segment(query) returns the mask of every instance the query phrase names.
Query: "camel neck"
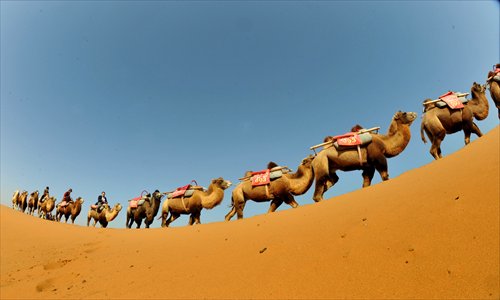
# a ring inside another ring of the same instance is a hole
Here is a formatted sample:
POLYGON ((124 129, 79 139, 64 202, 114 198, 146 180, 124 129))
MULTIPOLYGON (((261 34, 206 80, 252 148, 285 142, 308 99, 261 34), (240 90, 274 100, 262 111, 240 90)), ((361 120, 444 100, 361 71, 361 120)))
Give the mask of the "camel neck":
POLYGON ((296 173, 286 174, 290 176, 287 176, 290 183, 290 191, 295 195, 301 195, 305 193, 309 189, 312 184, 314 177, 313 171, 311 166, 307 167, 303 165, 300 165, 296 173))
POLYGON ((207 191, 203 193, 201 200, 202 207, 206 209, 211 209, 213 208, 222 202, 224 194, 224 191, 220 188, 214 185, 215 184, 210 184, 210 185, 207 191))
POLYGON ((470 108, 473 113, 475 119, 479 120, 483 120, 488 116, 489 110, 489 105, 488 101, 484 92, 480 92, 475 90, 471 90, 472 98, 466 105, 470 108))
POLYGON ((408 125, 399 123, 395 120, 393 120, 386 135, 381 135, 382 140, 384 141, 386 154, 385 152, 386 157, 390 158, 398 155, 405 149, 409 142, 411 137, 411 133, 408 125))

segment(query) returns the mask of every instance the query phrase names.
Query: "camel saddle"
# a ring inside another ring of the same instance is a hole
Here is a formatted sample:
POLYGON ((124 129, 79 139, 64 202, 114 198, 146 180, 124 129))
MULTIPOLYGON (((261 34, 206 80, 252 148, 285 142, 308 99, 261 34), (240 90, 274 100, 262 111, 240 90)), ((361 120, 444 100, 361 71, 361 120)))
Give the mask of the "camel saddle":
POLYGON ((61 207, 65 207, 67 206, 72 202, 73 202, 72 200, 68 201, 63 200, 62 202, 57 205, 61 207))
POLYGON ((441 101, 436 102, 436 106, 439 108, 449 107, 451 109, 459 109, 464 108, 464 104, 468 102, 468 100, 464 97, 459 97, 456 95, 460 93, 455 93, 450 91, 438 97, 441 101))
POLYGON ((193 195, 194 191, 203 191, 204 189, 203 187, 199 186, 195 180, 192 180, 191 183, 182 187, 178 187, 175 191, 168 193, 167 194, 167 198, 169 199, 182 197, 185 198, 191 197, 193 195), (195 183, 195 185, 190 184, 193 183, 195 183))
POLYGON ((132 208, 136 208, 144 203, 147 199, 148 192, 144 190, 139 197, 134 198, 130 200, 129 201, 129 207, 132 208), (147 194, 144 194, 145 193, 147 194))
POLYGON ((270 184, 270 182, 283 176, 283 167, 278 166, 271 169, 267 169, 251 173, 251 177, 250 179, 252 183, 252 186, 259 186, 266 185, 270 184))
POLYGON ((351 132, 341 135, 332 137, 335 140, 334 145, 337 149, 341 149, 350 148, 361 146, 368 144, 372 141, 372 135, 369 133, 362 133, 360 134, 356 132, 351 132))

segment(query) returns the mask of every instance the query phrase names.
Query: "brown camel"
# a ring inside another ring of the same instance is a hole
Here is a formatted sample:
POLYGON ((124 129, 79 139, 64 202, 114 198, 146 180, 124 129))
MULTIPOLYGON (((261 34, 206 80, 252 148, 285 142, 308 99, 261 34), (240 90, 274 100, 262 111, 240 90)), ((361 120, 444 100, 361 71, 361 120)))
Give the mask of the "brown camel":
POLYGON ((38 206, 39 197, 39 193, 37 189, 36 191, 30 194, 30 197, 28 201, 28 214, 33 215, 35 210, 37 210, 38 206))
POLYGON ((120 211, 121 211, 122 207, 120 203, 118 203, 111 209, 108 204, 103 205, 105 206, 103 210, 102 211, 98 213, 96 208, 91 208, 88 213, 87 222, 87 226, 89 226, 91 218, 94 221, 93 226, 95 227, 97 222, 99 222, 102 228, 106 228, 109 222, 110 222, 115 219, 120 211))
POLYGON ((485 87, 474 82, 471 91, 472 99, 461 109, 450 109, 449 107, 439 108, 434 104, 424 105, 424 112, 421 125, 421 137, 423 142, 426 143, 424 132, 427 134, 432 144, 430 149, 430 153, 436 160, 442 157, 440 146, 446 135, 455 133, 459 131, 464 131, 464 141, 466 145, 470 143, 470 137, 472 133, 476 134, 479 138, 483 135, 478 126, 473 122, 473 118, 481 120, 487 117, 489 108, 485 94, 485 87))
POLYGON ((38 216, 41 218, 52 220, 55 218, 52 216, 52 212, 55 206, 56 198, 52 196, 49 197, 46 197, 44 201, 39 205, 38 210, 38 216))
MULTIPOLYGON (((14 205, 19 211, 25 212, 25 211, 27 207, 27 202, 28 192, 26 191, 24 191, 20 193, 16 199, 15 198, 16 202, 14 205)), ((13 199, 14 201, 14 196, 13 199)))
POLYGON ((267 186, 257 186, 253 187, 250 180, 244 181, 237 185, 232 192, 232 207, 230 212, 224 217, 227 222, 236 214, 238 219, 243 219, 243 211, 247 200, 252 200, 256 202, 262 202, 271 201, 268 213, 274 212, 283 202, 295 209, 298 205, 293 196, 305 194, 311 186, 314 179, 314 172, 312 168, 312 163, 314 156, 310 155, 304 158, 295 173, 288 173, 273 181, 267 186))
POLYGON ((69 217, 71 216, 71 220, 74 225, 74 221, 81 211, 82 205, 84 201, 85 200, 80 197, 79 196, 76 200, 68 202, 70 203, 64 207, 60 205, 62 204, 57 205, 56 214, 56 220, 59 222, 62 218, 64 215, 65 219, 66 224, 67 222, 69 217))
POLYGON ((126 227, 130 229, 134 221, 137 225, 136 229, 140 227, 144 218, 145 227, 149 228, 158 212, 160 207, 162 195, 157 189, 153 194, 146 194, 146 201, 141 205, 136 208, 127 207, 127 212, 126 227))
POLYGON ((336 173, 337 170, 347 171, 358 170, 362 170, 363 182, 363 187, 370 186, 376 169, 384 181, 389 179, 387 159, 398 155, 405 149, 409 142, 411 137, 410 126, 417 116, 415 112, 404 112, 398 111, 393 117, 388 131, 386 135, 371 133, 372 137, 372 141, 365 146, 360 147, 362 161, 360 161, 360 156, 356 148, 342 149, 337 149, 335 146, 325 147, 317 154, 312 163, 315 176, 315 188, 313 200, 317 202, 322 201, 324 193, 337 182, 339 178, 336 173))
MULTIPOLYGON (((486 82, 489 86, 490 94, 493 101, 498 111, 498 117, 500 120, 500 82, 493 80, 494 74, 495 73, 490 71, 487 78, 491 78, 486 82)), ((500 66, 496 66, 499 67, 500 69, 500 66)))
POLYGON ((218 205, 222 202, 224 195, 224 191, 231 186, 231 182, 220 177, 212 180, 207 191, 197 190, 193 192, 192 196, 187 198, 181 197, 166 199, 162 206, 162 212, 161 216, 162 220, 162 227, 167 227, 182 214, 189 215, 189 225, 197 224, 201 223, 200 218, 202 209, 211 209, 218 205))

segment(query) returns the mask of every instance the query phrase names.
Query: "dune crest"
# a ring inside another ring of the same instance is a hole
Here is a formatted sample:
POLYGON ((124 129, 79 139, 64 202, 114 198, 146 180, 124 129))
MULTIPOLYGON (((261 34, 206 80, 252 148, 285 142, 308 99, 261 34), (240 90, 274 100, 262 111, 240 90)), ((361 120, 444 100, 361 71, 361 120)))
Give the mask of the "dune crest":
POLYGON ((4 206, 0 208, 0 244, 1 254, 0 299, 31 298, 163 298, 281 298, 441 298, 499 299, 499 259, 500 131, 498 126, 487 134, 455 153, 382 183, 325 201, 271 214, 230 222, 221 222, 189 227, 141 230, 87 228, 50 222, 22 214, 4 206))

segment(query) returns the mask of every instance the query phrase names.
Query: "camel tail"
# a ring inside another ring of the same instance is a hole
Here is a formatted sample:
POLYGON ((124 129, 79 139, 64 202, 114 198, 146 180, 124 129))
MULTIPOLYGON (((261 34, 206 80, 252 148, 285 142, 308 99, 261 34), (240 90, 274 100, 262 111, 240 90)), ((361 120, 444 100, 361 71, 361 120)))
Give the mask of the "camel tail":
POLYGON ((424 128, 425 127, 423 122, 422 122, 420 131, 422 140, 425 143, 427 143, 427 141, 425 137, 424 128))

